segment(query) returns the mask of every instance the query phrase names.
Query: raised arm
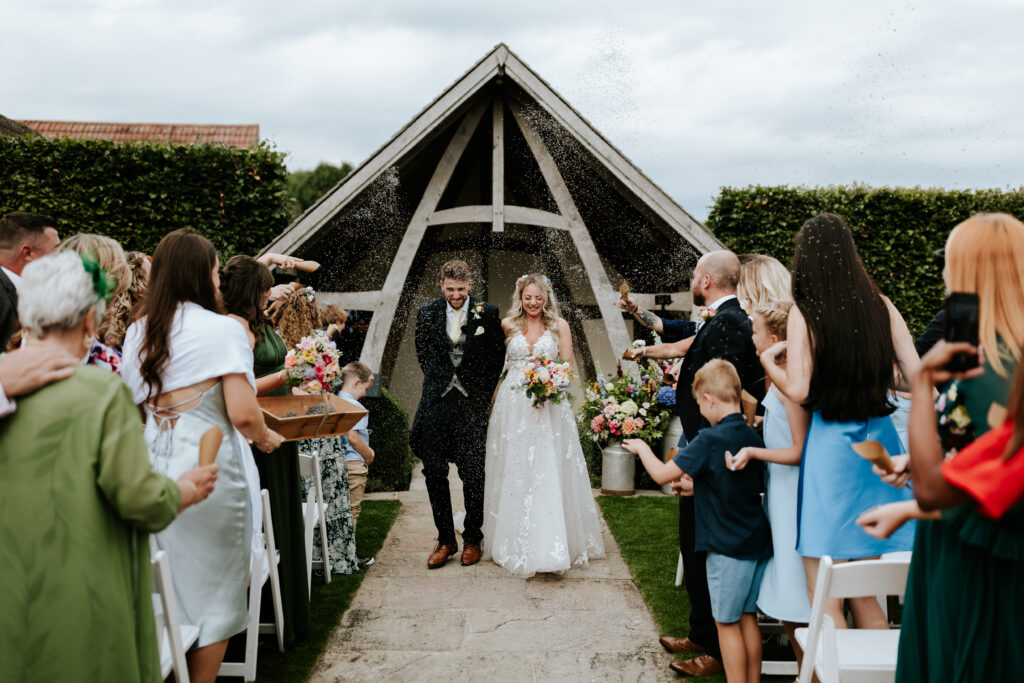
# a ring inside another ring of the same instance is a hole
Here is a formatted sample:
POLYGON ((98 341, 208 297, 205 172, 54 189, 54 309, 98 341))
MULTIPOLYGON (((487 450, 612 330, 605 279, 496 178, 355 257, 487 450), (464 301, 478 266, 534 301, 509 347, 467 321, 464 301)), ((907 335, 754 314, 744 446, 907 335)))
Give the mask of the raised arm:
POLYGON ((805 438, 810 425, 810 415, 806 409, 782 396, 781 400, 784 405, 793 443, 789 448, 773 449, 753 447, 744 447, 734 457, 734 465, 737 470, 744 468, 750 459, 757 459, 762 461, 788 465, 798 465, 801 459, 805 438))
POLYGON ((911 382, 920 365, 920 358, 917 353, 914 340, 901 314, 887 297, 883 297, 889 312, 892 338, 896 354, 899 373, 897 390, 906 391, 910 388, 911 382))
POLYGON ((778 343, 761 353, 761 362, 766 372, 767 377, 791 402, 802 405, 806 401, 809 394, 813 364, 810 345, 806 323, 797 306, 793 305, 790 310, 787 325, 787 341, 778 343), (780 365, 783 351, 785 354, 785 366, 780 365))
POLYGON ((621 309, 629 313, 642 325, 660 334, 663 332, 663 322, 661 318, 655 314, 640 307, 628 294, 625 298, 620 298, 617 302, 617 306, 621 309))

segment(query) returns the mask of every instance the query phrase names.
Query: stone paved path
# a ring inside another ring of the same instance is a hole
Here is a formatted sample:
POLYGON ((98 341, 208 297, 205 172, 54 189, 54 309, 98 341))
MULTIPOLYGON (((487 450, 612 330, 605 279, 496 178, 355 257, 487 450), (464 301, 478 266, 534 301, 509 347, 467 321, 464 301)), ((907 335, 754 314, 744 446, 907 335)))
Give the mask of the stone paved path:
MULTIPOLYGON (((380 552, 312 674, 312 681, 408 681, 437 680, 512 681, 669 681, 677 679, 667 668, 672 657, 659 648, 657 626, 632 580, 614 539, 602 520, 607 559, 592 561, 588 569, 575 569, 561 577, 542 574, 526 581, 487 561, 471 567, 460 566, 456 555, 445 567, 430 571, 425 563, 436 537, 423 478, 417 466, 410 491, 382 496, 399 497, 403 506, 380 552)), ((461 488, 453 467, 451 480, 456 509, 461 509, 461 488)))

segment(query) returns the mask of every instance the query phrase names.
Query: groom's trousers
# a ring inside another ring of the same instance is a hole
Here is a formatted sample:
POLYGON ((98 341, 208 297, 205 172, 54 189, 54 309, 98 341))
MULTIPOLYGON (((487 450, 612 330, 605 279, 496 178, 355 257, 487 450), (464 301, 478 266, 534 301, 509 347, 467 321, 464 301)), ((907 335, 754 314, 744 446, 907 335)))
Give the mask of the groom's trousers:
POLYGON ((423 427, 421 446, 417 454, 422 460, 425 480, 439 542, 454 545, 456 540, 448 476, 450 463, 455 464, 462 482, 466 513, 463 535, 464 543, 479 544, 482 539, 486 438, 486 408, 482 411, 468 398, 454 390, 438 400, 429 420, 423 427))

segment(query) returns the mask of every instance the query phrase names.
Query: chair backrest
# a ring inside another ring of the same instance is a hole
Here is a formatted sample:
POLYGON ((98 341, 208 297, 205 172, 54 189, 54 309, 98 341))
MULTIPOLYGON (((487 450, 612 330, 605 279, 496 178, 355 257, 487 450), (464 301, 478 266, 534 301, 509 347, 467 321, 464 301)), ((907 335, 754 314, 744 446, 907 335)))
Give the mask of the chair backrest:
POLYGON ((807 640, 804 650, 804 666, 800 673, 799 683, 809 683, 814 670, 819 643, 824 628, 831 636, 832 642, 826 644, 826 654, 835 654, 834 647, 834 624, 824 624, 825 620, 832 621, 825 614, 825 606, 828 599, 874 596, 900 595, 905 589, 909 567, 909 558, 863 560, 834 564, 832 558, 826 555, 820 559, 809 623, 807 640))
MULTIPOLYGON (((180 683, 188 683, 189 679, 177 603, 172 581, 169 557, 165 551, 159 550, 151 559, 154 575, 154 587, 160 598, 163 616, 157 633, 158 648, 163 649, 163 636, 166 634, 171 656, 171 668, 174 672, 176 681, 180 683)), ((162 665, 162 674, 165 679, 171 671, 162 665)))

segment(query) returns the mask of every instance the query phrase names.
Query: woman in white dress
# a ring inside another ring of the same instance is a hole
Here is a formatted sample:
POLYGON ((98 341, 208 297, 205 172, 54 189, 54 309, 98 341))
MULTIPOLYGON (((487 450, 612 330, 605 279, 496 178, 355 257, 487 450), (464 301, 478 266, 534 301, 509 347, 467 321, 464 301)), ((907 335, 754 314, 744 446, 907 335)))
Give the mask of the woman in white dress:
POLYGON ((604 558, 604 546, 586 465, 570 402, 546 402, 536 409, 522 387, 523 366, 532 355, 572 362, 572 339, 568 324, 558 316, 556 301, 546 276, 534 274, 518 278, 511 314, 501 322, 506 336, 506 375, 498 389, 489 424, 486 450, 483 554, 518 576, 528 577, 538 572, 563 572, 575 566, 587 566, 589 559, 604 558))

